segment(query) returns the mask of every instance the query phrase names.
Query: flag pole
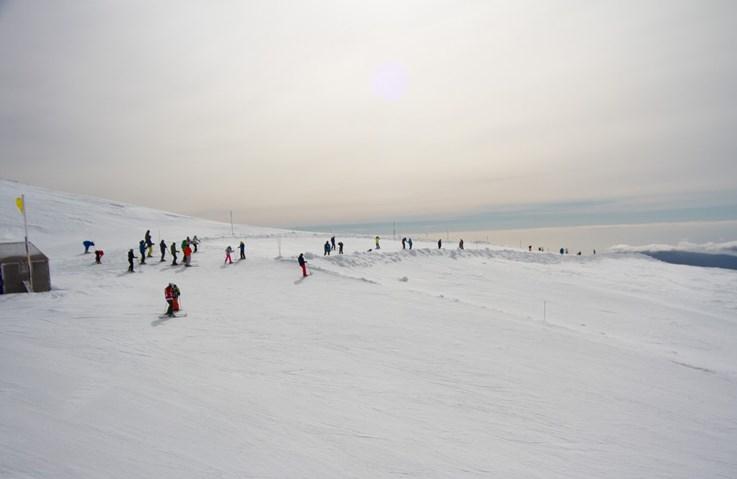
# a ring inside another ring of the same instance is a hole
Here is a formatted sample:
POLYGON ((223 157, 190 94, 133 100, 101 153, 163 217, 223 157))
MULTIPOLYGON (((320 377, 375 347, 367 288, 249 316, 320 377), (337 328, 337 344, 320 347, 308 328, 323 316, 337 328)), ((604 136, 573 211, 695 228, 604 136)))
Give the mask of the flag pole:
POLYGON ((29 246, 28 235, 27 219, 26 208, 25 196, 23 193, 21 196, 21 200, 23 207, 22 209, 24 221, 25 243, 25 247, 28 265, 29 269, 29 276, 31 291, 33 293, 34 288, 32 265, 29 246))

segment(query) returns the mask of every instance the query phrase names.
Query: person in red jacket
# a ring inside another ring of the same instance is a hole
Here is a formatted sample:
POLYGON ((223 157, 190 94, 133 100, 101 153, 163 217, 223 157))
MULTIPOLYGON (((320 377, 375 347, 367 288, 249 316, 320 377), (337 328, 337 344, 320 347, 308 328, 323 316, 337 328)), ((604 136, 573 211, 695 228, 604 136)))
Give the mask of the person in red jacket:
POLYGON ((185 266, 189 267, 190 265, 191 267, 191 260, 192 248, 187 244, 184 249, 183 252, 185 260, 185 266))
POLYGON ((165 289, 165 299, 168 304, 168 308, 166 314, 167 316, 172 317, 174 316, 174 302, 176 298, 174 290, 174 285, 170 282, 165 289))

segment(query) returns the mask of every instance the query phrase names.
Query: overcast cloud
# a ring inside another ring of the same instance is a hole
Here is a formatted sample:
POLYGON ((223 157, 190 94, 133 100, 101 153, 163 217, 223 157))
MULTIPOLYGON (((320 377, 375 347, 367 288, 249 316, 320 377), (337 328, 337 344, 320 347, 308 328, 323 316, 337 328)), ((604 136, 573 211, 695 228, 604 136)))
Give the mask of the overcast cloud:
POLYGON ((265 224, 309 224, 371 221, 395 216, 460 214, 508 205, 641 198, 695 198, 712 191, 729 198, 737 189, 737 1, 396 1, 88 1, 25 1, 0 1, 0 177, 189 213, 235 210, 238 221, 265 224))

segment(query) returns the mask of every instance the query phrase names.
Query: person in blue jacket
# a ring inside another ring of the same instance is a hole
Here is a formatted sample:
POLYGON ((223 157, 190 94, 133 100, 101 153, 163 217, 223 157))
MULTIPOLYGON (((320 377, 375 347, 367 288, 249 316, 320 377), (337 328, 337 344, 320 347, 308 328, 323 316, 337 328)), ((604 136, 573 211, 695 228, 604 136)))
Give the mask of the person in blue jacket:
POLYGON ((141 255, 140 260, 140 264, 145 264, 146 251, 147 247, 146 243, 144 240, 140 240, 139 245, 139 250, 141 255))
POLYGON ((94 242, 89 240, 86 240, 82 242, 85 249, 84 253, 87 254, 89 253, 89 249, 94 246, 95 246, 95 243, 94 242))

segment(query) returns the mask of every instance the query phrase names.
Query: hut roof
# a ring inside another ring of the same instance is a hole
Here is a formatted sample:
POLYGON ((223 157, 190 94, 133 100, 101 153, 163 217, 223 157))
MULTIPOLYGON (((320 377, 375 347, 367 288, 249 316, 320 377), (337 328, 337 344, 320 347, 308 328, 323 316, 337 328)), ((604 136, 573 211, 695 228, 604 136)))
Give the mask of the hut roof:
MULTIPOLYGON (((0 243, 0 261, 7 259, 12 259, 20 257, 22 258, 26 256, 25 246, 25 242, 10 242, 6 243, 0 243)), ((37 259, 41 258, 48 259, 32 242, 29 242, 29 250, 32 258, 37 259)))

